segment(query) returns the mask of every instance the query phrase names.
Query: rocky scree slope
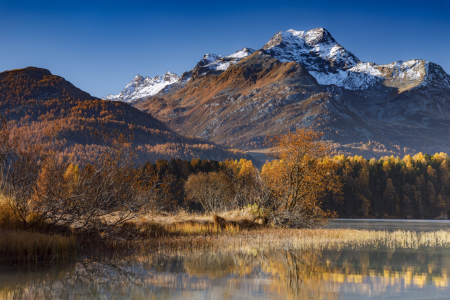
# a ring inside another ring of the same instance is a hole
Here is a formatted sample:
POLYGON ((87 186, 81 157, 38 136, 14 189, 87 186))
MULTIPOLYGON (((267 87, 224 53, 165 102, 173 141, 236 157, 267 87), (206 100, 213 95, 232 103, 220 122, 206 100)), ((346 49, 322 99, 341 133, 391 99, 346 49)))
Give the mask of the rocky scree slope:
POLYGON ((233 60, 228 56, 207 55, 190 71, 183 74, 179 81, 167 86, 156 94, 136 101, 136 107, 149 112, 178 132, 201 137, 243 149, 251 149, 264 147, 262 142, 266 134, 285 133, 298 127, 312 127, 325 133, 325 139, 332 141, 338 150, 348 153, 380 156, 387 154, 399 155, 416 151, 433 152, 450 150, 450 76, 438 65, 422 60, 400 61, 383 65, 361 61, 337 42, 328 31, 321 27, 307 31, 290 30, 276 33, 260 50, 243 51, 233 60))

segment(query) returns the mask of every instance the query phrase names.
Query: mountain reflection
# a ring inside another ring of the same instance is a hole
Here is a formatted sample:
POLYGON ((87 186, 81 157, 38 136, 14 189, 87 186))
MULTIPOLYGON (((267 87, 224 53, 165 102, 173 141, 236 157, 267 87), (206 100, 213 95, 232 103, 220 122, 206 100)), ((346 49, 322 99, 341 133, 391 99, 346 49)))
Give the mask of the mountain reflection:
POLYGON ((435 291, 445 292, 448 287, 448 273, 450 262, 445 248, 401 249, 372 248, 354 249, 347 248, 338 250, 282 250, 269 252, 248 250, 244 253, 193 253, 178 255, 159 254, 131 257, 126 260, 108 261, 84 258, 72 265, 56 270, 48 270, 37 272, 13 272, 6 270, 0 270, 0 299, 78 299, 83 298, 104 299, 186 299, 219 295, 223 299, 245 298, 302 299, 338 299, 342 293, 357 295, 377 296, 387 293, 410 293, 425 288, 431 288, 435 291))

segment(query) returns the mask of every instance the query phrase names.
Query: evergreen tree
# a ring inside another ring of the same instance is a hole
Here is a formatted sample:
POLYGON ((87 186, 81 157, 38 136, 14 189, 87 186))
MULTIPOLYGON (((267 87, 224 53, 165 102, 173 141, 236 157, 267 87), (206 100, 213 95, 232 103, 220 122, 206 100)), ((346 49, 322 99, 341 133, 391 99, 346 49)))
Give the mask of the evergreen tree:
POLYGON ((441 194, 439 194, 437 198, 437 204, 439 216, 441 216, 446 215, 447 211, 447 206, 446 202, 441 194))
POLYGON ((386 183, 386 187, 383 194, 383 200, 386 204, 387 210, 388 215, 393 215, 396 213, 397 195, 396 191, 391 179, 389 178, 388 178, 386 183))
POLYGON ((411 205, 411 201, 409 197, 406 195, 404 195, 403 202, 403 216, 406 218, 412 218, 412 213, 413 213, 411 205))

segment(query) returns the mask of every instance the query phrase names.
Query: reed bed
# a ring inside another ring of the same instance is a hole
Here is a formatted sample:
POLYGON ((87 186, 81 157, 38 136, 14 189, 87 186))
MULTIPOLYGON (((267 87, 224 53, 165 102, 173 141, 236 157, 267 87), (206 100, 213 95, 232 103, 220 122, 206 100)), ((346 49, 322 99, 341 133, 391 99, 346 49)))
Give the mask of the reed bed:
POLYGON ((236 223, 223 224, 222 226, 211 221, 203 220, 188 220, 175 222, 171 223, 167 222, 157 223, 153 221, 141 220, 136 221, 131 221, 124 224, 117 231, 124 233, 130 233, 143 239, 167 237, 186 236, 202 236, 209 235, 232 234, 237 234, 243 229, 236 223))
POLYGON ((74 258, 76 253, 76 243, 74 237, 67 237, 59 235, 48 235, 36 232, 9 230, 0 230, 0 263, 5 264, 35 264, 43 262, 48 263, 60 263, 74 258))
POLYGON ((385 231, 356 230, 348 229, 277 229, 268 228, 248 231, 242 230, 233 234, 207 235, 169 236, 143 241, 138 245, 141 250, 157 249, 163 251, 187 252, 194 251, 242 252, 249 253, 263 251, 272 251, 282 249, 302 250, 315 249, 333 249, 352 248, 356 249, 365 247, 394 249, 398 248, 407 249, 417 249, 421 247, 450 247, 450 231, 443 230, 430 232, 398 231, 391 232, 385 231))
POLYGON ((91 235, 72 237, 48 234, 52 232, 41 230, 37 232, 19 230, 20 226, 9 210, 4 199, 0 199, 0 263, 32 263, 44 261, 49 262, 64 260, 74 255, 76 246, 80 250, 89 249, 90 244, 97 246, 102 244, 101 251, 108 252, 113 252, 121 250, 166 251, 233 251, 249 252, 262 251, 270 251, 282 249, 337 249, 345 247, 355 248, 368 247, 377 247, 418 249, 420 247, 450 247, 450 231, 419 232, 409 231, 380 231, 341 229, 288 229, 267 227, 250 221, 248 211, 233 211, 222 215, 227 219, 218 216, 194 215, 183 212, 174 215, 147 217, 125 223, 109 235, 102 235, 102 231, 91 235))
POLYGON ((68 237, 56 234, 46 234, 37 232, 33 230, 22 230, 23 225, 16 217, 8 204, 8 200, 0 195, 0 264, 26 264, 49 263, 59 263, 70 259, 75 258, 76 241, 74 237, 68 237))
POLYGON ((225 225, 223 228, 213 223, 195 223, 183 222, 181 223, 175 223, 170 225, 166 225, 165 228, 169 233, 186 236, 197 235, 213 235, 225 233, 231 234, 235 234, 240 233, 241 229, 239 225, 232 225, 234 224, 225 225))

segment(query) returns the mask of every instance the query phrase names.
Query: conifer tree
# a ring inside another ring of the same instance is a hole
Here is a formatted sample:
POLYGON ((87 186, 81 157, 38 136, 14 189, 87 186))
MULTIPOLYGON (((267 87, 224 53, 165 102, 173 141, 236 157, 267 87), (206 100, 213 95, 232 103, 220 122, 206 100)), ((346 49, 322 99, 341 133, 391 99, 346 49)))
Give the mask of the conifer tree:
POLYGON ((406 195, 404 195, 403 202, 403 216, 407 218, 412 218, 412 211, 411 202, 410 198, 406 195))
POLYGON ((445 201, 443 196, 440 193, 437 197, 437 204, 439 215, 440 216, 446 215, 447 209, 447 205, 445 201))
POLYGON ((386 204, 386 206, 388 209, 387 213, 391 215, 394 215, 396 210, 397 200, 397 196, 394 185, 393 185, 392 181, 389 177, 387 180, 386 187, 383 194, 383 199, 386 204))

